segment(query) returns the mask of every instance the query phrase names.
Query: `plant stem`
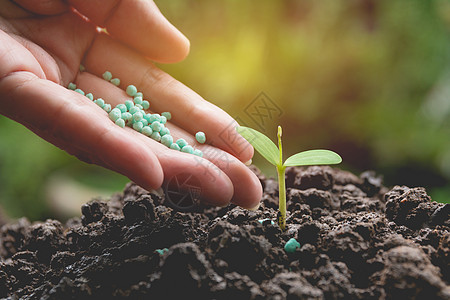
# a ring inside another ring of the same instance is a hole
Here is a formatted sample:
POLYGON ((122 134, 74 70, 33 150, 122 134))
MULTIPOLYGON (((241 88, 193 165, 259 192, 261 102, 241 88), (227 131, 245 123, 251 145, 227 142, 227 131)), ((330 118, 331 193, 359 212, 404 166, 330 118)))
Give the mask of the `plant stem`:
POLYGON ((286 198, 285 177, 285 167, 283 166, 277 166, 278 179, 279 187, 279 212, 278 221, 279 227, 283 230, 285 230, 286 226, 286 198))
POLYGON ((277 166, 277 170, 279 187, 279 210, 278 221, 279 227, 283 230, 285 230, 286 224, 286 200, 285 177, 285 166, 283 166, 282 145, 281 138, 282 134, 282 130, 281 126, 278 126, 278 132, 277 134, 278 138, 279 158, 279 162, 277 166))

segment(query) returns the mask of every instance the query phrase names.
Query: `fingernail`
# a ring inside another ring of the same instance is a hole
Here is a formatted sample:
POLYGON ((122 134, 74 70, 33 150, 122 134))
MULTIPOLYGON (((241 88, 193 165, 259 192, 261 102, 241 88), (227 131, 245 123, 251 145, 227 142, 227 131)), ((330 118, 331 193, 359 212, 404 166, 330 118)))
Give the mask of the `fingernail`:
POLYGON ((244 163, 247 167, 248 166, 252 164, 252 159, 248 160, 248 161, 244 163))
POLYGON ((252 208, 248 208, 249 211, 254 211, 258 210, 261 204, 261 202, 259 202, 256 206, 252 208))

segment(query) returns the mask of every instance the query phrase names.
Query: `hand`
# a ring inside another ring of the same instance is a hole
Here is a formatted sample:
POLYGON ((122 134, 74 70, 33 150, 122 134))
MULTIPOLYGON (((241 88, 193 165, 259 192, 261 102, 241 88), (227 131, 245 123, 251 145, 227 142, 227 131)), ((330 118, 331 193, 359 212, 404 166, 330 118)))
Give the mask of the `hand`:
POLYGON ((202 196, 214 205, 225 205, 231 202, 246 208, 254 207, 259 204, 262 191, 259 179, 241 162, 250 161, 254 149, 241 137, 236 135, 232 118, 222 110, 206 101, 197 94, 156 67, 151 61, 169 63, 183 60, 189 51, 189 41, 172 25, 165 19, 152 1, 138 0, 0 0, 0 113, 24 125, 43 138, 85 162, 97 164, 123 174, 144 188, 149 189, 156 188, 180 173, 189 173, 201 183, 202 196), (124 90, 129 84, 134 84, 150 102, 150 110, 157 112, 170 111, 173 117, 168 126, 175 140, 182 137, 204 153, 204 158, 172 150, 153 140, 129 128, 121 128, 110 121, 106 112, 84 96, 65 88, 69 82, 114 106, 129 99, 124 90), (109 71, 122 81, 119 88, 101 78, 104 71, 109 71), (193 136, 198 131, 205 131, 209 145, 199 145, 193 136), (97 30, 97 26, 107 29, 108 34, 97 30), (86 67, 84 72, 79 71, 80 63, 86 67))

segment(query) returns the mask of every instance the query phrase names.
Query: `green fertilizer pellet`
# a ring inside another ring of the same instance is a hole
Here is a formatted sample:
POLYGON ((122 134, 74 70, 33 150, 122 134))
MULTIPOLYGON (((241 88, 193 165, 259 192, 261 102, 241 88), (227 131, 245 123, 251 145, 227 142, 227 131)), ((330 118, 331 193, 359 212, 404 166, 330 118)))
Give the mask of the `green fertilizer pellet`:
POLYGON ((123 113, 127 112, 128 109, 127 108, 125 104, 119 104, 115 107, 117 108, 123 113))
POLYGON ((126 127, 125 126, 125 121, 122 119, 117 119, 115 122, 115 124, 121 127, 122 128, 126 127))
POLYGON ((141 121, 143 118, 143 114, 141 112, 137 112, 133 114, 133 119, 136 121, 141 121))
POLYGON ((115 122, 117 120, 121 118, 121 113, 119 109, 118 108, 114 108, 114 110, 113 108, 109 114, 109 118, 113 121, 115 122))
POLYGON ((140 110, 138 107, 134 106, 130 108, 129 111, 131 114, 134 114, 141 111, 140 110))
POLYGON ((192 146, 188 145, 185 146, 181 148, 181 152, 190 153, 188 154, 193 154, 194 150, 192 146))
POLYGON ((136 104, 142 105, 143 101, 143 98, 141 97, 134 97, 133 101, 135 105, 136 104))
POLYGON ((183 138, 179 138, 176 142, 176 145, 177 143, 179 147, 182 148, 187 145, 187 143, 183 138))
POLYGON ((149 109, 150 104, 149 101, 145 100, 142 102, 143 109, 149 109))
POLYGON ((171 149, 179 151, 181 150, 180 146, 176 143, 172 143, 170 146, 170 150, 171 149))
POLYGON ((133 129, 139 132, 141 132, 143 128, 144 127, 142 122, 135 122, 133 125, 133 129))
POLYGON ((85 70, 85 69, 84 65, 80 64, 79 68, 80 72, 84 72, 85 70))
POLYGON ((261 219, 257 221, 261 224, 264 224, 266 222, 272 224, 270 225, 275 225, 275 222, 272 220, 268 218, 263 218, 265 219, 261 219))
POLYGON ((142 97, 143 99, 143 93, 141 92, 137 92, 134 97, 142 97))
POLYGON ((149 118, 149 122, 152 123, 156 121, 158 121, 159 123, 160 119, 160 116, 157 114, 151 114, 149 118))
POLYGON ((111 79, 110 81, 113 85, 118 86, 120 85, 120 79, 116 78, 111 79))
POLYGON ((154 121, 151 125, 151 127, 154 132, 158 132, 162 130, 161 129, 163 128, 163 125, 157 121, 154 121))
POLYGON ((172 116, 170 112, 164 112, 160 114, 165 117, 167 120, 171 120, 172 116))
POLYGON ((151 123, 150 119, 151 121, 151 115, 152 114, 148 113, 144 115, 144 119, 145 119, 150 123, 151 123))
POLYGON ((149 137, 151 136, 153 132, 151 128, 152 127, 146 126, 144 126, 141 132, 143 134, 149 137))
POLYGON ((76 92, 82 95, 85 95, 84 91, 82 91, 82 90, 78 88, 74 90, 76 92))
POLYGON ((129 100, 126 100, 125 103, 126 108, 129 110, 133 107, 134 107, 134 105, 133 101, 129 100))
POLYGON ((170 130, 166 127, 163 127, 160 131, 161 136, 166 136, 164 135, 170 134, 170 130))
POLYGON ((171 135, 167 134, 161 137, 161 143, 168 147, 170 147, 172 145, 173 141, 173 137, 171 135))
POLYGON ((131 120, 133 116, 128 112, 123 112, 121 118, 125 121, 129 121, 131 120))
POLYGON ((126 92, 129 96, 133 97, 135 96, 137 92, 137 88, 133 85, 129 85, 128 87, 127 85, 126 92))
POLYGON ((91 93, 89 93, 85 95, 86 97, 92 101, 93 101, 93 94, 91 93))
POLYGON ((73 90, 74 90, 78 87, 75 86, 77 85, 71 82, 68 84, 68 89, 73 90))
POLYGON ((107 71, 102 74, 104 75, 102 75, 104 80, 109 81, 112 79, 112 75, 111 72, 107 71))
POLYGON ((151 136, 151 138, 157 141, 160 141, 161 140, 161 136, 160 136, 159 132, 153 132, 151 136))
POLYGON ((202 144, 206 142, 206 138, 205 133, 204 133, 200 131, 196 133, 195 136, 196 140, 200 143, 202 144))
POLYGON ((163 254, 169 251, 169 250, 168 248, 165 248, 161 249, 157 249, 154 251, 160 255, 165 255, 163 254))
POLYGON ((299 249, 300 247, 300 243, 296 240, 293 238, 292 238, 285 244, 284 249, 287 253, 294 253, 298 247, 299 249))
POLYGON ((101 108, 104 108, 102 109, 108 113, 111 111, 111 105, 110 104, 106 104, 101 108))
POLYGON ((99 99, 94 100, 94 103, 98 105, 99 107, 103 108, 105 104, 104 100, 101 98, 97 98, 99 99))

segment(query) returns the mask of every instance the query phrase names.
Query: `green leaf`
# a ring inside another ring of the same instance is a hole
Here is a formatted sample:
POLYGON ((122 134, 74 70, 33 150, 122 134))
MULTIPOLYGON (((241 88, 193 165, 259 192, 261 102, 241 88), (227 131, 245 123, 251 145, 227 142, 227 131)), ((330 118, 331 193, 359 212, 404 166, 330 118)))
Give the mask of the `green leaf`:
POLYGON ((295 166, 316 165, 320 165, 337 164, 342 162, 342 158, 336 153, 332 151, 326 150, 310 150, 295 154, 290 157, 285 161, 284 166, 288 167, 289 166, 295 166))
POLYGON ((240 126, 236 127, 236 131, 244 137, 267 161, 276 166, 279 165, 280 156, 279 151, 275 144, 265 135, 251 128, 240 126))

